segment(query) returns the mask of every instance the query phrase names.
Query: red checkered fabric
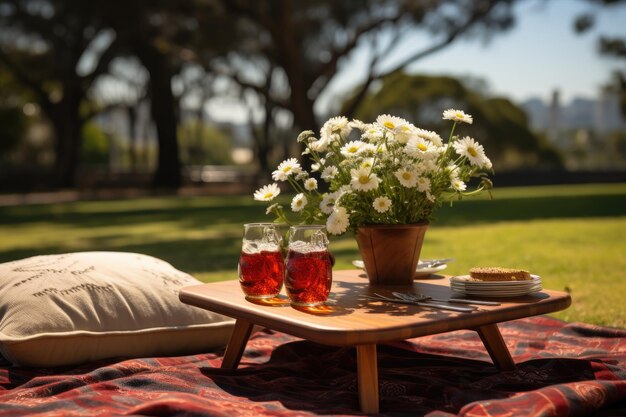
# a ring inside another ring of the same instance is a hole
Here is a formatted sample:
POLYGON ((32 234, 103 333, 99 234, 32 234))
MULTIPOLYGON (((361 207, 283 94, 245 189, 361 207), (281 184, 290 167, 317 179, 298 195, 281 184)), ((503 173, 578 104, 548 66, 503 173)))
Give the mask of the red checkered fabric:
MULTIPOLYGON (((136 359, 93 363, 75 368, 32 369, 0 367, 0 416, 186 416, 272 416, 359 415, 355 349, 319 345, 277 332, 265 331, 252 336, 238 370, 220 370, 222 352, 191 356, 136 359)), ((518 366, 514 371, 499 372, 493 366, 476 332, 458 331, 379 346, 378 353, 381 407, 381 416, 577 416, 588 415, 611 416, 626 415, 626 331, 577 323, 566 323, 546 317, 536 317, 500 324, 500 330, 518 366)))

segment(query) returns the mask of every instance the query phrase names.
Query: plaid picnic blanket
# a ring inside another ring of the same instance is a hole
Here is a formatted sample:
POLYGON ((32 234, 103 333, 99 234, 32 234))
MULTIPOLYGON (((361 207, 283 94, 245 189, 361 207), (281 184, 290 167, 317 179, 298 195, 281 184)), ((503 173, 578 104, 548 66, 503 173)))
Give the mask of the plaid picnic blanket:
MULTIPOLYGON (((219 369, 223 352, 190 356, 135 359, 93 363, 74 368, 32 369, 9 367, 0 367, 0 416, 113 416, 130 415, 153 416, 279 416, 359 415, 355 349, 323 346, 281 333, 265 330, 252 336, 238 370, 219 369)), ((533 317, 498 325, 517 364, 516 371, 499 372, 494 368, 477 335, 471 331, 458 331, 378 346, 381 408, 381 416, 571 416, 588 415, 609 416, 626 415, 626 330, 607 328, 578 323, 566 323, 547 317, 533 317)))

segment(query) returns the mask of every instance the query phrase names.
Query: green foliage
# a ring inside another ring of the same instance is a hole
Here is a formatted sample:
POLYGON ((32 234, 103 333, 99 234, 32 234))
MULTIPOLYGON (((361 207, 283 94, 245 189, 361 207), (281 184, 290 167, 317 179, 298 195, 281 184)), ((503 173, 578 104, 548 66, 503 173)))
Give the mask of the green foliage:
POLYGON ((206 125, 197 120, 192 120, 184 122, 178 129, 178 137, 181 150, 181 159, 184 165, 223 165, 232 164, 232 141, 229 135, 217 128, 206 125))
MULTIPOLYGON (((440 76, 408 75, 400 72, 383 79, 377 91, 366 97, 356 116, 366 122, 373 120, 379 114, 387 113, 395 114, 413 121, 417 124, 431 130, 440 131, 444 125, 440 115, 440 108, 460 108, 473 115, 475 122, 471 127, 463 126, 457 133, 462 136, 467 135, 476 136, 492 159, 495 169, 527 167, 540 165, 546 167, 562 167, 562 162, 560 157, 547 141, 530 130, 527 117, 523 110, 505 98, 489 98, 464 86, 462 82, 452 77, 440 76)), ((349 97, 344 104, 344 108, 348 107, 351 99, 349 97)))
MULTIPOLYGON (((461 200, 451 209, 444 207, 427 232, 422 253, 422 258, 451 257, 457 258, 444 272, 451 275, 467 273, 469 267, 494 265, 526 268, 541 275, 544 288, 571 291, 573 306, 555 316, 569 320, 626 328, 626 303, 622 302, 626 289, 626 246, 623 236, 626 224, 626 184, 512 188, 493 189, 494 201, 485 196, 461 200)), ((159 257, 204 281, 236 279, 237 260, 241 247, 242 223, 265 220, 260 204, 247 196, 189 198, 155 198, 131 200, 81 202, 47 205, 0 207, 0 235, 11 237, 0 241, 0 262, 49 253, 96 250, 133 251, 159 257)), ((349 269, 358 252, 354 239, 350 236, 332 241, 330 248, 337 259, 335 269, 349 269)))
POLYGON ((97 165, 106 164, 109 159, 109 140, 104 132, 102 131, 98 125, 92 122, 88 122, 83 126, 82 133, 83 141, 81 151, 81 162, 86 165, 97 165))

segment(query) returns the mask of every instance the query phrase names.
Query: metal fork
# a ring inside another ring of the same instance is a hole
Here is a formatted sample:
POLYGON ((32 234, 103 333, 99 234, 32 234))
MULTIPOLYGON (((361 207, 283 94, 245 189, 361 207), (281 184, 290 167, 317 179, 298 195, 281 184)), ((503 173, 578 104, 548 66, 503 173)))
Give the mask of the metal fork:
POLYGON ((393 298, 374 293, 375 297, 365 295, 364 297, 375 300, 379 301, 383 301, 404 304, 416 305, 426 307, 435 308, 459 312, 472 312, 478 309, 472 306, 464 307, 458 306, 454 306, 442 304, 411 300, 399 298, 393 298))
POLYGON ((501 303, 493 301, 474 300, 466 299, 455 298, 445 299, 440 299, 420 294, 393 292, 392 294, 396 297, 410 301, 423 301, 446 302, 452 303, 471 304, 490 306, 497 306, 501 305, 501 303))

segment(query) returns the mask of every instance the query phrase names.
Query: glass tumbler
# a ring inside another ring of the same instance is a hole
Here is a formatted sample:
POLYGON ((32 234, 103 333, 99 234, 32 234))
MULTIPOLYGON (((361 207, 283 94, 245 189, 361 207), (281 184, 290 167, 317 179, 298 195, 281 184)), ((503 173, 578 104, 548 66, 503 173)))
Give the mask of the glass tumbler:
POLYGON ((281 250, 282 238, 277 225, 272 223, 250 223, 244 225, 244 232, 241 252, 238 265, 239 280, 242 290, 247 297, 257 299, 273 298, 279 294, 283 284, 285 273, 284 259, 281 250))
POLYGON ((295 306, 317 306, 325 303, 330 292, 332 281, 332 267, 331 258, 328 248, 328 240, 324 226, 314 225, 306 226, 292 226, 290 230, 286 269, 285 287, 291 304, 295 306))

